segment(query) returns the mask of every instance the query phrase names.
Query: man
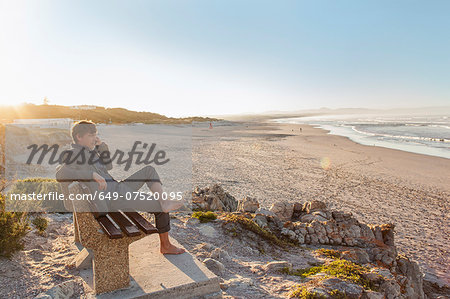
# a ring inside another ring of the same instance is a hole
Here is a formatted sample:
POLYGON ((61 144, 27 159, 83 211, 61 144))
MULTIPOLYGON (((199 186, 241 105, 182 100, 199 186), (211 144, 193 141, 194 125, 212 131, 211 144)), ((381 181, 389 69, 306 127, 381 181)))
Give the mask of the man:
MULTIPOLYGON (((109 158, 109 150, 107 145, 98 138, 96 124, 90 121, 80 121, 74 124, 71 131, 73 140, 72 148, 67 153, 69 158, 62 161, 65 161, 57 168, 56 178, 59 182, 80 181, 88 187, 93 194, 95 190, 106 192, 117 192, 124 196, 128 192, 137 192, 145 183, 154 194, 159 193, 157 198, 163 198, 162 184, 158 174, 153 166, 147 165, 124 180, 118 181, 111 176, 108 171, 112 169, 112 164, 109 158), (94 156, 94 160, 89 158, 94 156)), ((159 231, 160 245, 160 252, 164 254, 180 254, 186 251, 170 243, 168 232, 170 229, 170 218, 168 212, 179 207, 179 203, 167 200, 161 205, 161 200, 147 200, 130 203, 139 210, 151 211, 155 216, 156 227, 159 231)), ((124 204, 124 200, 111 202, 112 206, 117 205, 124 204)), ((101 209, 104 211, 109 208, 104 205, 101 209)), ((99 205, 106 202, 98 201, 99 205)))

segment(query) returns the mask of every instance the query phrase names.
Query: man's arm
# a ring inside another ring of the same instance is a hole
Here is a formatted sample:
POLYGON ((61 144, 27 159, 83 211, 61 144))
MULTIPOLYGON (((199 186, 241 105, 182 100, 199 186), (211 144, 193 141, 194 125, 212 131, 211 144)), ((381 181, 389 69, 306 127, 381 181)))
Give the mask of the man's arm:
MULTIPOLYGON (((90 169, 85 167, 81 167, 74 161, 71 163, 67 163, 65 162, 57 167, 56 176, 56 180, 59 182, 86 181, 92 181, 94 172, 90 169)), ((63 161, 67 161, 64 158, 63 161)))
POLYGON ((104 142, 101 142, 101 144, 95 146, 100 156, 100 161, 106 166, 107 170, 111 170, 113 168, 111 158, 111 156, 108 145, 104 142))

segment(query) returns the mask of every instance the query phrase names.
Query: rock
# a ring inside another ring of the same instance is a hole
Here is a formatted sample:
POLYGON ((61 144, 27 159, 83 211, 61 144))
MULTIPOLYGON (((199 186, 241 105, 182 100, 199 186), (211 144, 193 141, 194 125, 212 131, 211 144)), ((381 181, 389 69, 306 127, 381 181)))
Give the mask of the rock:
POLYGON ((184 224, 185 227, 190 227, 198 225, 200 222, 201 221, 197 218, 192 217, 188 218, 186 222, 184 224))
POLYGON ((259 214, 267 216, 275 216, 275 212, 274 214, 273 212, 263 208, 258 208, 255 212, 255 214, 259 215, 259 214))
POLYGON ((347 236, 351 237, 352 238, 360 238, 361 234, 361 230, 359 226, 357 225, 351 225, 347 231, 347 236))
POLYGON ((385 294, 385 298, 388 299, 393 299, 400 298, 401 296, 401 290, 400 286, 395 280, 391 279, 392 280, 387 280, 383 282, 380 286, 379 290, 383 293, 385 294))
POLYGON ((297 242, 298 240, 299 244, 303 244, 305 243, 305 239, 304 235, 300 234, 297 234, 297 242))
POLYGON ((204 210, 233 212, 237 210, 237 205, 238 203, 236 199, 228 193, 224 191, 222 187, 217 184, 215 184, 210 187, 207 187, 203 189, 196 187, 192 193, 192 208, 204 210))
POLYGON ((303 207, 303 211, 309 214, 315 211, 325 211, 326 209, 326 205, 324 202, 316 200, 312 200, 314 201, 306 202, 303 207))
POLYGON ((256 214, 252 219, 256 224, 262 228, 268 228, 268 224, 266 216, 262 214, 256 214))
POLYGON ((307 232, 310 234, 314 234, 315 232, 313 226, 309 225, 306 227, 307 232))
POLYGON ((359 264, 365 264, 370 262, 370 260, 369 256, 365 250, 354 248, 356 249, 352 249, 345 251, 342 252, 341 258, 359 264))
POLYGON ((335 232, 328 234, 328 235, 330 242, 331 243, 336 245, 340 245, 342 242, 342 238, 338 233, 334 233, 335 232))
POLYGON ((213 245, 209 243, 208 243, 204 242, 206 243, 201 243, 196 246, 197 249, 201 249, 207 251, 211 251, 215 249, 216 247, 213 245))
POLYGON ((378 274, 374 272, 367 272, 362 274, 365 279, 366 279, 370 282, 374 284, 378 284, 382 282, 383 278, 383 277, 378 274))
POLYGON ((383 263, 388 266, 391 266, 394 261, 394 259, 390 256, 387 254, 386 254, 382 256, 381 261, 383 263))
POLYGON ((302 216, 301 215, 300 221, 304 223, 309 223, 315 220, 317 221, 321 221, 322 222, 327 221, 327 218, 322 217, 321 214, 306 214, 302 216))
POLYGON ((228 252, 220 248, 216 248, 211 252, 210 257, 217 260, 230 261, 231 259, 231 258, 228 253, 228 252))
POLYGON ((407 257, 403 256, 397 256, 396 263, 397 261, 397 268, 400 273, 407 277, 412 293, 411 297, 420 298, 424 298, 425 296, 423 289, 423 276, 417 263, 408 259, 407 257))
POLYGON ((285 201, 280 201, 273 204, 272 205, 269 210, 273 212, 280 220, 285 221, 291 220, 293 212, 293 205, 285 201))
POLYGON ((284 268, 292 269, 292 264, 286 261, 272 261, 274 262, 270 262, 262 267, 267 272, 278 272, 282 270, 284 268))
POLYGON ((394 231, 395 225, 393 224, 385 224, 381 225, 381 232, 383 237, 383 241, 386 245, 391 246, 395 246, 394 237, 394 231))
POLYGON ((367 241, 368 242, 374 242, 371 240, 375 239, 375 237, 372 231, 369 227, 368 225, 364 224, 360 224, 360 233, 361 237, 367 241))
POLYGON ((238 204, 237 211, 244 212, 248 212, 253 213, 257 211, 259 207, 259 202, 254 198, 245 196, 242 200, 240 200, 238 204))
POLYGON ((54 299, 49 295, 44 293, 40 293, 40 294, 33 298, 36 299, 54 299))
POLYGON ((334 218, 336 222, 341 222, 346 221, 351 219, 352 215, 352 213, 347 213, 340 211, 333 211, 332 213, 332 217, 334 218))
POLYGON ((217 275, 223 274, 225 271, 225 266, 220 262, 214 259, 210 258, 206 258, 203 262, 207 268, 217 275))
POLYGON ((318 236, 316 235, 310 235, 310 243, 314 245, 314 244, 318 244, 319 242, 318 236))
POLYGON ((36 298, 42 299, 46 298, 57 299, 67 299, 71 298, 74 294, 74 291, 76 284, 74 280, 69 280, 55 286, 44 293, 39 294, 36 298))
POLYGON ((214 227, 211 226, 207 224, 204 224, 199 227, 199 232, 205 236, 212 238, 215 238, 217 236, 217 232, 214 227))
POLYGON ((209 203, 209 207, 208 210, 215 211, 226 211, 225 205, 224 204, 217 196, 213 195, 207 197, 207 202, 209 203))
POLYGON ((297 202, 293 204, 293 212, 292 219, 294 220, 298 220, 300 217, 302 213, 303 208, 303 204, 298 202, 297 202))
POLYGON ((281 231, 281 234, 286 236, 292 240, 296 240, 297 238, 297 236, 295 232, 287 228, 283 228, 281 231))
POLYGON ((328 218, 327 213, 326 213, 322 211, 318 211, 311 213, 314 215, 322 218, 326 220, 320 220, 318 221, 323 221, 328 220, 328 218))
POLYGON ((340 278, 329 278, 320 282, 320 286, 324 287, 329 290, 337 290, 343 293, 348 297, 346 298, 359 298, 361 297, 364 290, 364 288, 363 287, 353 283, 339 279, 340 278))
POLYGON ((241 276, 237 274, 237 277, 224 281, 224 287, 228 289, 229 288, 245 289, 249 286, 253 286, 255 284, 253 280, 250 278, 246 278, 241 276))
POLYGON ((394 280, 395 278, 391 272, 390 273, 389 269, 383 268, 372 268, 370 271, 370 272, 375 273, 381 276, 386 280, 394 280))
POLYGON ((294 213, 301 212, 302 212, 303 208, 303 204, 298 202, 297 202, 293 204, 293 211, 294 213))
POLYGON ((373 291, 367 290, 363 293, 362 298, 363 299, 384 299, 384 295, 381 293, 373 291))

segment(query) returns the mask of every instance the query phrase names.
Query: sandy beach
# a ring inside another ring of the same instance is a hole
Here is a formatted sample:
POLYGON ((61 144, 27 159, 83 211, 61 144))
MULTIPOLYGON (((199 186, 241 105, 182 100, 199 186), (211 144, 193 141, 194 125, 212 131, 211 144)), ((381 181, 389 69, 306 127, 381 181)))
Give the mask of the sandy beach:
MULTIPOLYGON (((418 262, 428 281, 450 285, 448 267, 450 250, 448 208, 450 191, 448 186, 450 163, 448 159, 411 153, 385 148, 357 144, 345 137, 330 135, 324 130, 307 125, 271 123, 265 119, 214 122, 213 129, 209 129, 209 123, 195 124, 192 134, 192 188, 198 186, 203 188, 217 183, 238 200, 248 196, 256 198, 264 209, 279 201, 302 203, 313 200, 325 201, 330 210, 340 210, 353 213, 354 217, 363 223, 376 224, 395 223, 395 241, 398 251, 418 262)), ((61 283, 69 281, 76 296, 82 298, 90 298, 92 292, 85 289, 78 273, 74 268, 74 259, 79 251, 73 241, 72 214, 48 214, 49 224, 45 237, 38 235, 35 229, 26 236, 24 250, 17 252, 11 260, 0 259, 0 284, 9 285, 0 291, 0 297, 21 298, 31 298, 61 283)), ((171 214, 171 236, 201 261, 209 256, 208 243, 227 250, 234 259, 225 263, 229 273, 222 277, 223 283, 230 286, 226 293, 232 297, 244 293, 246 298, 285 298, 294 283, 296 279, 279 276, 263 275, 254 269, 274 260, 288 260, 303 269, 315 261, 310 250, 296 249, 265 254, 260 254, 248 247, 246 242, 233 244, 218 236, 221 229, 218 224, 195 227, 187 224, 190 218, 190 211, 171 214)), ((102 137, 113 147, 130 145, 130 141, 143 136, 149 128, 133 126, 113 126, 102 126, 102 137)), ((117 179, 125 178, 129 173, 118 167, 111 171, 117 179)), ((44 168, 40 176, 54 177, 54 171, 44 168)))
POLYGON ((278 200, 297 201, 305 201, 315 199, 325 201, 332 207, 353 213, 355 217, 364 222, 373 224, 392 223, 396 225, 396 243, 399 250, 418 262, 426 274, 427 279, 444 281, 449 285, 448 258, 450 254, 450 229, 448 205, 450 196, 450 160, 443 158, 411 153, 392 149, 357 144, 345 137, 330 135, 324 130, 307 125, 279 124, 260 120, 240 122, 225 126, 215 125, 213 129, 203 128, 196 128, 193 137, 193 179, 194 185, 204 186, 213 183, 219 183, 238 200, 247 195, 255 197, 267 207, 278 200))

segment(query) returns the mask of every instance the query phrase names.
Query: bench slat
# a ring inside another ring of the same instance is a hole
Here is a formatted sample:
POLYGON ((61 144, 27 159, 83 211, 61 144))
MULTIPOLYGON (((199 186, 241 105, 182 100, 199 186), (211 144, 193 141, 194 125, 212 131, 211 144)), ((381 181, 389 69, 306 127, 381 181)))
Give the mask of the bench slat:
POLYGON ((98 218, 97 219, 97 220, 105 234, 107 234, 110 239, 115 239, 122 238, 123 236, 122 232, 118 229, 115 226, 106 216, 102 216, 98 218))
POLYGON ((121 229, 128 236, 136 236, 141 234, 140 230, 121 213, 119 212, 112 212, 114 213, 109 213, 110 216, 114 221, 121 229))
POLYGON ((137 226, 143 231, 147 234, 151 234, 159 232, 158 231, 158 229, 156 228, 141 215, 137 212, 125 212, 125 213, 134 223, 137 226))

